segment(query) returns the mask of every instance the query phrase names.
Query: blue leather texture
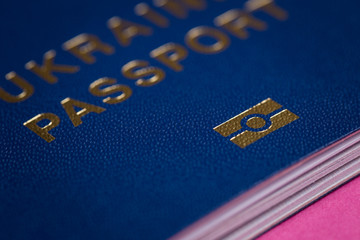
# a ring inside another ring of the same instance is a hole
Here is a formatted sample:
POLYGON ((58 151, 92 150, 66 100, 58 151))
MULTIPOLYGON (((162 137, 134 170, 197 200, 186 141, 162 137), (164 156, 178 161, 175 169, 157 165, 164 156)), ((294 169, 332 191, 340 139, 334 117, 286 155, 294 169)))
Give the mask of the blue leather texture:
MULTIPOLYGON (((266 32, 249 29, 249 39, 241 40, 222 30, 231 40, 230 47, 219 54, 209 55, 200 54, 188 48, 189 56, 181 62, 185 70, 176 73, 148 55, 150 51, 168 42, 174 42, 185 46, 184 36, 191 28, 202 25, 214 27, 213 18, 233 8, 243 8, 244 0, 210 1, 205 11, 191 11, 184 21, 159 10, 170 20, 170 28, 158 28, 132 12, 138 1, 68 1, 24 1, 16 0, 0 2, 0 53, 1 59, 0 76, 15 71, 34 86, 35 92, 29 99, 19 103, 10 103, 0 100, 0 144, 1 148, 0 171, 0 239, 166 239, 238 195, 317 150, 360 128, 360 28, 359 1, 311 1, 277 0, 276 4, 288 12, 289 18, 285 21, 279 21, 261 12, 253 14, 268 24, 266 32), (271 98, 298 116, 297 120, 275 131, 243 149, 212 129, 218 125, 268 98, 271 98), (115 48, 115 54, 107 56, 101 53, 94 53, 96 64, 86 64, 60 48, 63 43, 81 33, 94 34, 115 48), (162 82, 150 87, 136 87, 135 82, 122 76, 120 67, 134 59, 145 60, 167 72, 162 82), (49 84, 23 67, 31 59, 41 64, 45 52, 52 49, 56 51, 55 63, 81 66, 76 74, 55 73, 59 81, 55 84, 49 84), (116 78, 119 84, 128 85, 133 91, 132 97, 119 104, 111 105, 102 102, 103 98, 91 95, 88 90, 90 83, 102 77, 116 78), (119 16, 127 20, 153 27, 152 36, 136 36, 129 47, 121 47, 105 24, 112 16, 119 16), (60 125, 49 132, 57 139, 48 143, 24 126, 24 122, 43 112, 55 113, 61 119, 60 125), (90 113, 83 117, 81 125, 75 128, 59 102, 68 97, 106 108, 102 114, 90 113)), ((20 90, 2 77, 0 86, 14 95, 20 90)))

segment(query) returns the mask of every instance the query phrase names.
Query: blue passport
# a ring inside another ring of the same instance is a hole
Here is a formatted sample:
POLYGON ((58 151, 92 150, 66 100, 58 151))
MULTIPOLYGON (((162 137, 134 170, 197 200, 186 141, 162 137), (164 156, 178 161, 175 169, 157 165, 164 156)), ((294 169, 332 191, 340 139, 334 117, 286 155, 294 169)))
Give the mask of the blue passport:
MULTIPOLYGON (((208 223, 222 218, 240 204, 262 193, 283 176, 297 176, 294 172, 336 148, 339 153, 343 139, 354 139, 360 126, 360 77, 359 44, 360 30, 359 1, 318 1, 252 0, 245 1, 221 0, 90 1, 16 1, 1 1, 0 30, 1 75, 0 85, 1 147, 0 176, 0 239, 168 239, 220 239, 239 228, 237 219, 223 232, 208 223), (200 228, 204 229, 200 235, 191 235, 200 228), (217 215, 209 214, 224 205, 217 215)), ((264 212, 251 211, 255 218, 272 223, 260 231, 255 231, 257 224, 247 228, 252 235, 230 235, 234 238, 257 236, 305 205, 304 201, 275 221, 266 220, 264 212)), ((332 186, 337 186, 357 174, 355 167, 332 186)), ((329 191, 308 193, 307 204, 329 191)), ((322 169, 340 169, 330 163, 322 169)), ((307 177, 300 183, 316 184, 307 177)), ((289 190, 288 198, 298 194, 289 190)))

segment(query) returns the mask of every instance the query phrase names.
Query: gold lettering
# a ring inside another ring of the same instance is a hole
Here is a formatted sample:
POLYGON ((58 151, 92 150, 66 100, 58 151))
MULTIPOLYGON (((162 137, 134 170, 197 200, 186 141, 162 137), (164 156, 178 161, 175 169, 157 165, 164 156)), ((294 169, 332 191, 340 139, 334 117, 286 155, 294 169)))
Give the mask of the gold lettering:
POLYGON ((136 85, 144 87, 152 86, 162 81, 165 77, 165 72, 159 68, 151 66, 148 65, 150 64, 146 61, 139 60, 135 60, 125 64, 122 68, 122 74, 126 77, 132 79, 139 79, 136 81, 136 85), (142 78, 147 76, 151 76, 151 77, 147 79, 142 78))
POLYGON ((183 67, 179 62, 184 59, 188 56, 188 52, 184 46, 174 43, 167 43, 151 51, 150 54, 151 57, 157 60, 171 69, 178 72, 183 70, 183 67))
POLYGON ((62 99, 61 104, 64 109, 75 127, 79 126, 82 122, 81 117, 82 117, 90 113, 90 112, 94 112, 98 114, 101 113, 107 109, 98 106, 83 102, 69 98, 67 98, 63 100, 62 99), (74 106, 79 108, 83 108, 79 111, 77 113, 74 108, 74 106))
POLYGON ((34 93, 34 89, 33 86, 26 81, 14 72, 9 73, 5 75, 6 80, 10 81, 18 87, 23 91, 19 94, 15 96, 7 92, 2 88, 0 86, 0 98, 6 102, 11 103, 15 103, 23 101, 29 98, 34 93))
POLYGON ((111 104, 115 104, 120 103, 128 99, 132 94, 132 89, 129 87, 125 85, 116 84, 116 79, 104 77, 97 80, 92 83, 91 84, 89 88, 89 92, 95 96, 101 97, 103 96, 107 96, 115 93, 119 93, 120 92, 121 94, 115 97, 108 97, 102 100, 104 103, 111 104), (100 88, 107 85, 112 85, 104 88, 100 88))
POLYGON ((242 11, 238 9, 232 9, 215 18, 214 21, 215 25, 223 28, 235 36, 241 39, 246 39, 249 35, 246 29, 246 28, 250 27, 256 30, 261 31, 265 30, 267 28, 267 24, 264 22, 254 17, 249 13, 242 11))
POLYGON ((207 54, 215 54, 220 52, 224 50, 229 46, 230 42, 230 40, 228 36, 222 32, 214 28, 204 26, 200 26, 192 29, 186 34, 185 39, 186 44, 193 50, 200 53, 207 54), (203 37, 212 38, 213 38, 216 42, 210 45, 203 44, 198 40, 203 37))
POLYGON ((288 16, 288 13, 283 9, 276 5, 273 0, 250 0, 245 3, 245 8, 246 10, 251 12, 260 10, 265 12, 271 16, 279 20, 286 20, 288 16))
POLYGON ((110 45, 102 42, 99 38, 94 35, 85 34, 81 34, 68 41, 63 44, 63 49, 70 52, 71 53, 76 57, 88 64, 92 64, 96 62, 96 60, 92 53, 98 51, 103 53, 107 55, 110 55, 114 53, 114 48, 110 45))
POLYGON ((79 67, 77 66, 62 65, 54 64, 54 59, 56 55, 56 53, 54 50, 50 50, 44 54, 43 62, 43 66, 39 66, 34 60, 27 62, 25 66, 26 69, 31 71, 38 76, 49 83, 52 84, 56 83, 58 79, 57 77, 53 75, 53 72, 68 73, 74 73, 79 71, 79 67))
POLYGON ((154 0, 154 5, 161 8, 178 18, 183 19, 187 18, 189 9, 190 10, 198 10, 198 11, 206 9, 207 5, 205 0, 154 0))
POLYGON ((48 133, 50 130, 58 126, 60 122, 60 118, 56 115, 52 113, 42 113, 23 123, 23 125, 35 133, 46 141, 50 142, 56 139, 55 138, 54 136, 48 133), (43 120, 47 120, 51 121, 46 125, 47 126, 41 127, 36 123, 38 123, 43 120))
POLYGON ((144 18, 157 26, 163 28, 165 28, 169 26, 169 22, 167 18, 157 12, 148 6, 148 4, 144 3, 140 3, 136 5, 134 10, 135 10, 136 15, 140 16, 144 18))
POLYGON ((108 20, 108 26, 116 38, 120 45, 125 46, 125 47, 130 45, 131 43, 132 38, 139 35, 146 36, 148 36, 152 34, 152 29, 149 27, 131 22, 125 20, 118 17, 114 17, 108 20))

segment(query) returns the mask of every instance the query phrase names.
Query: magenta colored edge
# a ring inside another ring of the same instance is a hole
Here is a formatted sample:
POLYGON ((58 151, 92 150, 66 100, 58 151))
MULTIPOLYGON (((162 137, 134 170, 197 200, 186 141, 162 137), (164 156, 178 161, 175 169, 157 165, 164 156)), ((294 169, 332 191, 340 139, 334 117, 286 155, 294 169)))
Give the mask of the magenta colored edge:
POLYGON ((360 139, 360 130, 359 130, 341 139, 319 151, 312 154, 282 171, 259 184, 225 204, 199 220, 189 226, 169 239, 173 240, 200 239, 210 234, 214 228, 223 229, 226 233, 227 226, 221 223, 226 223, 225 219, 229 219, 223 216, 229 215, 229 213, 234 212, 233 210, 241 204, 253 197, 267 188, 274 183, 289 175, 290 175, 300 167, 309 163, 325 154, 331 150, 332 154, 336 154, 342 151, 348 147, 352 145, 351 142, 357 143, 360 139), (350 142, 350 144, 346 143, 350 142))
POLYGON ((258 240, 268 240, 289 239, 293 240, 310 239, 360 239, 360 220, 359 216, 360 210, 360 206, 359 202, 360 196, 360 177, 356 178, 319 201, 300 212, 293 217, 282 223, 273 229, 261 236, 258 240))

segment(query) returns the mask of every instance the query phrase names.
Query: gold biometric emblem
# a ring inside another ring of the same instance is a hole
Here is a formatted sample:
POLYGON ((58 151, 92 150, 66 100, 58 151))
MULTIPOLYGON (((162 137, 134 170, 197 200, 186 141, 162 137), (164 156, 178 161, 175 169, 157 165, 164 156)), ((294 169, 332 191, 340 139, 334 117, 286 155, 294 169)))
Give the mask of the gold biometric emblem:
POLYGON ((295 114, 286 109, 283 110, 271 116, 269 116, 271 113, 283 107, 281 105, 269 98, 243 112, 238 115, 219 125, 214 128, 215 131, 226 137, 239 131, 242 130, 241 133, 231 138, 230 141, 242 148, 244 148, 272 132, 281 128, 298 119, 299 117, 295 114))

